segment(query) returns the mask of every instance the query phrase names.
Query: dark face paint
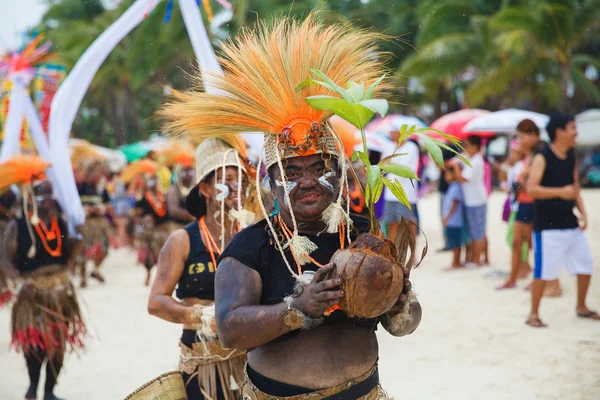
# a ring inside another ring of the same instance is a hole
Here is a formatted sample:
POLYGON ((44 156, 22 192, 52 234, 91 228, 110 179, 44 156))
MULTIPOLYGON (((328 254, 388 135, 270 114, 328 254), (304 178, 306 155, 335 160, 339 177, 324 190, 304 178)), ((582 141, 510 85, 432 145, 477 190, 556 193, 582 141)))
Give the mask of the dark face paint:
MULTIPOLYGON (((325 167, 325 163, 320 154, 308 156, 285 159, 284 166, 287 183, 296 185, 288 185, 291 208, 297 220, 301 222, 315 222, 321 219, 323 212, 334 200, 336 193, 331 190, 319 180, 328 172, 325 167)), ((283 212, 289 213, 290 206, 285 202, 284 187, 276 184, 274 189, 276 197, 283 212)), ((326 178, 328 183, 337 191, 338 185, 337 172, 326 178)), ((275 164, 272 175, 276 183, 283 181, 279 167, 275 164)), ((332 160, 331 165, 332 171, 337 171, 337 162, 332 160)))

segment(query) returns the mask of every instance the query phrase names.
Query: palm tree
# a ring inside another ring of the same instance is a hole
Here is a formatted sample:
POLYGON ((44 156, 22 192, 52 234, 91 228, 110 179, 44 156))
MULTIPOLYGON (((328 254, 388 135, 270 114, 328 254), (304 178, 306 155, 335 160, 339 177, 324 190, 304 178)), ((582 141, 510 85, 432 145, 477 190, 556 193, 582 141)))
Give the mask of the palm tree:
POLYGON ((579 54, 577 50, 582 44, 600 33, 600 0, 531 0, 516 6, 507 7, 498 13, 492 20, 492 26, 498 31, 503 32, 498 43, 502 46, 515 49, 519 43, 527 45, 523 49, 531 58, 531 62, 548 61, 555 64, 560 85, 560 107, 569 108, 568 88, 571 81, 596 100, 600 100, 600 93, 585 76, 580 69, 581 63, 598 64, 600 60, 590 55, 579 54))

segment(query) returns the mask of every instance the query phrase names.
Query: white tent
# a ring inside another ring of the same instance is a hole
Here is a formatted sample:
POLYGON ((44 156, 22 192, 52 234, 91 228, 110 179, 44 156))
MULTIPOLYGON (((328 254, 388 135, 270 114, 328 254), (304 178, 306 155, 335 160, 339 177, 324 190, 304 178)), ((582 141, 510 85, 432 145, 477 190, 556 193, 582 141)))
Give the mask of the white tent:
POLYGON ((577 142, 577 146, 596 146, 600 145, 600 109, 591 109, 581 113, 576 116, 576 120, 578 133, 577 142))

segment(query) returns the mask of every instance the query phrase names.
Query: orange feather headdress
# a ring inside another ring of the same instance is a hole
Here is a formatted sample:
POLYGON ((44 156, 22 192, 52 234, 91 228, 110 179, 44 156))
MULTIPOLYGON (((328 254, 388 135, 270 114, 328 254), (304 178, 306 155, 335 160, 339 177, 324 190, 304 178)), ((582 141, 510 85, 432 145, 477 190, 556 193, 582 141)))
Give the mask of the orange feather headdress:
POLYGON ((158 169, 158 164, 152 160, 146 159, 142 159, 133 162, 127 165, 123 170, 121 176, 121 182, 128 183, 132 181, 136 178, 142 176, 146 174, 155 175, 158 169))
POLYGON ((170 140, 165 148, 162 149, 159 153, 159 159, 162 165, 169 167, 179 165, 185 168, 189 168, 193 167, 195 159, 195 150, 193 145, 189 142, 185 140, 170 140))
MULTIPOLYGON (((323 95, 333 95, 333 92, 319 85, 312 85, 296 91, 297 86, 306 80, 311 69, 320 70, 336 83, 345 86, 348 81, 363 82, 369 86, 382 75, 384 59, 374 43, 383 35, 345 25, 325 25, 318 22, 315 15, 311 13, 303 23, 289 17, 272 24, 261 23, 256 29, 244 29, 236 40, 225 43, 220 61, 224 71, 224 76, 215 76, 210 80, 217 94, 211 94, 199 91, 174 92, 175 101, 165 105, 160 114, 167 119, 166 130, 174 134, 185 136, 194 141, 200 141, 208 137, 220 137, 243 132, 258 131, 265 133, 267 143, 272 141, 269 136, 287 133, 286 144, 294 146, 304 143, 315 123, 322 127, 331 114, 327 112, 317 110, 304 101, 308 96, 323 95)), ((304 151, 302 155, 314 154, 315 151, 304 151)))
POLYGON ((75 143, 71 144, 71 162, 75 172, 84 176, 92 172, 93 169, 98 166, 107 166, 107 161, 103 155, 98 151, 96 150, 95 146, 84 140, 77 140, 75 143))
POLYGON ((18 155, 0 165, 0 191, 2 191, 14 184, 30 184, 37 180, 45 179, 45 171, 51 164, 37 156, 30 156, 18 155))

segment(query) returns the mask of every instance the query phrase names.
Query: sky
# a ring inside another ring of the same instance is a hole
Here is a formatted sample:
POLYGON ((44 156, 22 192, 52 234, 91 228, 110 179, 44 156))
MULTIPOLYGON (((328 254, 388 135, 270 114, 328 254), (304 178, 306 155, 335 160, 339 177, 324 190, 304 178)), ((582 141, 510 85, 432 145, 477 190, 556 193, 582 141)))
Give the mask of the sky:
MULTIPOLYGON (((0 55, 3 49, 7 48, 13 50, 21 46, 23 41, 23 32, 25 32, 30 28, 38 24, 47 8, 45 0, 0 0, 0 55)), ((116 4, 116 0, 103 0, 104 6, 112 7, 116 4)))
POLYGON ((15 49, 22 44, 22 33, 28 29, 36 25, 40 20, 46 9, 43 0, 0 0, 0 49, 4 48, 15 49))

